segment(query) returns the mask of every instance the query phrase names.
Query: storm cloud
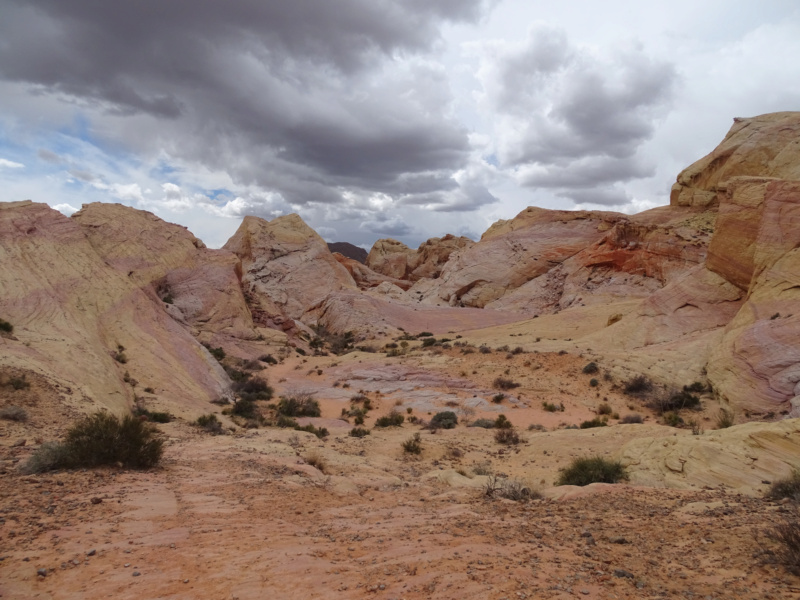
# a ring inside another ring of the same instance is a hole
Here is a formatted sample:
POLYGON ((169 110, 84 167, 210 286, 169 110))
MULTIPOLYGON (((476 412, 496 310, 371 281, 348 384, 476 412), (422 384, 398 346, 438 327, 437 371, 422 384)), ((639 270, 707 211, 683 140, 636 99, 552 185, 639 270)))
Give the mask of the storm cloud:
POLYGON ((471 147, 465 129, 447 113, 452 93, 442 67, 426 62, 422 55, 439 43, 443 23, 479 20, 486 8, 482 0, 342 0, 338 2, 259 0, 185 0, 100 3, 90 0, 4 0, 0 25, 0 78, 30 85, 35 92, 74 101, 97 122, 112 123, 116 138, 113 143, 123 143, 139 152, 166 152, 170 157, 224 171, 239 185, 257 185, 264 193, 245 202, 250 210, 265 214, 281 203, 296 207, 314 203, 342 204, 344 191, 411 199, 417 194, 438 194, 442 205, 469 209, 482 203, 463 201, 476 190, 461 191, 451 176, 468 163, 471 147))
POLYGON ((528 187, 557 189, 559 197, 604 199, 600 204, 608 204, 612 197, 621 198, 625 195, 608 193, 608 186, 652 175, 655 169, 636 156, 639 148, 653 136, 658 121, 668 110, 677 78, 675 67, 670 62, 649 58, 640 46, 632 46, 602 53, 572 44, 564 31, 550 26, 539 25, 531 29, 527 39, 519 44, 502 43, 487 44, 480 74, 484 89, 484 100, 499 116, 496 131, 497 153, 502 166, 515 169, 520 183, 528 187), (589 194, 575 191, 597 186, 607 192, 589 194))

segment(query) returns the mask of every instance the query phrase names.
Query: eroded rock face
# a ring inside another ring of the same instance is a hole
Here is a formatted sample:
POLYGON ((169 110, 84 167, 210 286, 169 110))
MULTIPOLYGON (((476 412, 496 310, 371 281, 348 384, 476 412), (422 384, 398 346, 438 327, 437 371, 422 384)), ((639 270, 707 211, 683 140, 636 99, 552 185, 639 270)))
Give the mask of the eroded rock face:
POLYGON ((714 349, 708 366, 709 378, 718 392, 738 408, 762 413, 795 410, 800 401, 800 314, 796 314, 800 301, 800 181, 770 181, 748 178, 734 181, 720 207, 719 227, 711 246, 709 266, 747 293, 747 301, 726 328, 722 342, 714 349))
POLYGON ((606 232, 625 216, 614 213, 553 211, 531 207, 518 215, 514 220, 495 223, 482 237, 480 242, 451 255, 435 284, 412 288, 411 292, 421 291, 423 303, 481 308, 502 297, 507 293, 546 273, 570 257, 603 238, 606 232))
POLYGON ((379 287, 382 283, 387 283, 405 290, 411 288, 411 282, 386 276, 376 272, 358 261, 348 258, 337 252, 333 252, 333 256, 341 265, 345 267, 359 288, 365 290, 379 287))
POLYGON ((207 411, 208 402, 226 393, 229 381, 221 367, 181 324, 172 318, 162 302, 142 289, 142 282, 108 264, 98 252, 76 220, 71 220, 44 204, 19 202, 0 204, 0 313, 15 326, 15 339, 0 338, 0 363, 41 373, 71 397, 86 400, 82 408, 104 407, 121 413, 132 404, 135 390, 130 381, 137 380, 139 388, 150 387, 173 400, 176 413, 195 414, 207 411), (121 352, 126 363, 115 359, 121 352))
POLYGON ((210 250, 184 227, 166 222, 151 213, 116 204, 94 203, 85 206, 71 217, 83 230, 92 246, 104 260, 145 291, 161 299, 168 299, 164 306, 174 318, 189 325, 196 334, 223 334, 246 339, 258 337, 251 316, 240 288, 241 262, 233 253, 222 250, 210 250))
POLYGON ((295 213, 268 221, 255 217, 246 217, 237 231, 223 248, 232 252, 241 259, 243 267, 242 279, 245 286, 258 300, 270 304, 264 310, 284 313, 289 318, 302 320, 309 311, 320 305, 331 292, 358 289, 348 270, 334 258, 325 241, 295 213))
POLYGON ((719 201, 718 192, 724 192, 724 184, 733 177, 742 176, 768 177, 792 180, 800 180, 800 112, 780 112, 745 119, 737 118, 722 143, 707 156, 688 167, 679 174, 671 192, 670 204, 674 206, 708 206, 719 201))
POLYGON ((475 242, 465 237, 458 237, 448 234, 441 238, 432 238, 423 243, 416 251, 411 249, 401 242, 391 239, 381 239, 374 244, 367 259, 367 266, 377 272, 392 278, 408 280, 414 282, 427 278, 433 279, 438 278, 444 266, 448 261, 453 253, 472 246, 475 242))

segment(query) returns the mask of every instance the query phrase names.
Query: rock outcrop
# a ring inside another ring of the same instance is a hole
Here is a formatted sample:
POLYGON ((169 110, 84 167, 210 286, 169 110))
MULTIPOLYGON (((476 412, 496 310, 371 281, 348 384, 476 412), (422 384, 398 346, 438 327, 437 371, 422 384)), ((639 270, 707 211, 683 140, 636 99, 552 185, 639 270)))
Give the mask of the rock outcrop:
POLYGON ((337 252, 333 252, 333 256, 341 265, 345 267, 359 288, 365 290, 379 287, 382 283, 389 283, 403 290, 409 289, 412 285, 410 281, 389 277, 376 272, 358 261, 348 258, 337 252))
POLYGON ((265 311, 274 314, 282 313, 289 318, 301 320, 313 309, 321 305, 327 296, 333 292, 348 290, 357 291, 357 285, 345 267, 334 258, 325 241, 295 213, 269 221, 256 217, 246 217, 236 232, 223 248, 232 252, 241 259, 243 267, 242 279, 246 289, 265 311))
POLYGON ((467 237, 458 237, 448 234, 441 238, 431 238, 425 242, 415 251, 398 241, 391 239, 381 239, 374 244, 365 263, 373 270, 389 277, 415 282, 424 279, 434 279, 438 278, 444 266, 449 260, 452 254, 460 250, 471 247, 475 243, 467 237))
POLYGON ((362 248, 346 242, 334 242, 327 244, 329 249, 333 253, 338 253, 348 258, 356 261, 362 264, 366 264, 366 262, 368 255, 367 251, 362 248))
POLYGON ((176 319, 190 326, 194 334, 204 339, 219 334, 246 339, 254 339, 258 336, 240 287, 241 261, 231 252, 207 249, 203 243, 183 227, 163 221, 151 213, 116 204, 95 203, 86 205, 71 217, 80 225, 93 247, 103 259, 141 289, 162 300, 166 299, 165 308, 176 319))
POLYGON ((725 183, 734 177, 743 176, 767 177, 794 180, 800 179, 800 119, 797 112, 779 112, 748 118, 737 118, 722 143, 708 155, 680 172, 671 191, 670 204, 674 206, 708 206, 718 202, 720 193, 725 193, 725 183))
POLYGON ((14 337, 0 339, 0 365, 33 371, 42 375, 64 392, 64 397, 83 410, 102 407, 121 413, 130 407, 137 389, 149 387, 158 395, 170 398, 174 412, 192 414, 207 410, 208 402, 225 394, 229 385, 228 377, 216 361, 166 309, 164 303, 143 289, 141 280, 108 264, 92 244, 79 223, 44 205, 28 201, 0 204, 0 314, 14 325, 14 337))

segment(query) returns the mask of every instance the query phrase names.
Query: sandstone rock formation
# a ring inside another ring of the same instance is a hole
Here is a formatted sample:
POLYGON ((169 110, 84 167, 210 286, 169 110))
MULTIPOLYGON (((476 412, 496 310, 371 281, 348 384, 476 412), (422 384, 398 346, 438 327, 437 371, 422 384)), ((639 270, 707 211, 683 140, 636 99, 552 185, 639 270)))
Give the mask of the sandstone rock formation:
POLYGON ((374 244, 367 259, 366 265, 375 271, 384 275, 398 279, 404 279, 414 282, 424 278, 433 279, 438 278, 444 266, 448 261, 453 253, 472 246, 475 242, 465 237, 458 237, 448 234, 441 238, 431 238, 425 242, 415 251, 398 241, 391 239, 381 239, 374 244))
POLYGON ((234 254, 223 250, 211 250, 183 227, 163 221, 151 213, 116 204, 94 203, 85 206, 71 217, 82 228, 93 247, 106 263, 114 267, 145 292, 160 299, 168 299, 164 306, 174 318, 191 326, 196 335, 205 334, 204 339, 220 334, 252 340, 257 336, 251 316, 240 288, 241 262, 234 254))
POLYGON ((170 398, 174 412, 196 414, 207 407, 207 402, 226 393, 230 381, 217 362, 166 309, 164 304, 141 288, 142 281, 106 263, 76 220, 71 220, 45 205, 26 201, 0 204, 0 314, 14 325, 14 339, 0 338, 0 365, 33 371, 45 376, 80 408, 103 407, 119 412, 127 411, 137 389, 152 387, 158 395, 170 398))
POLYGON ((368 254, 367 251, 362 248, 346 242, 335 242, 327 244, 329 249, 333 253, 338 253, 348 258, 356 261, 362 264, 366 264, 368 254))
POLYGON ((275 314, 281 312, 291 319, 302 319, 312 309, 319 306, 331 292, 346 290, 357 290, 356 284, 345 267, 334 258, 325 241, 295 213, 268 221, 255 217, 245 217, 239 228, 223 248, 239 256, 243 265, 243 282, 246 288, 268 313, 275 314))
POLYGON ((725 191, 725 182, 736 176, 771 177, 792 180, 800 180, 800 120, 796 111, 765 114, 751 118, 737 118, 722 143, 708 155, 680 172, 671 191, 670 204, 674 206, 706 206, 719 202, 718 194, 725 191))
POLYGON ((382 283, 388 283, 401 289, 406 290, 410 288, 412 284, 406 280, 398 279, 377 273, 363 264, 355 260, 348 258, 337 252, 333 252, 333 256, 341 265, 345 267, 359 288, 363 290, 379 287, 382 283))

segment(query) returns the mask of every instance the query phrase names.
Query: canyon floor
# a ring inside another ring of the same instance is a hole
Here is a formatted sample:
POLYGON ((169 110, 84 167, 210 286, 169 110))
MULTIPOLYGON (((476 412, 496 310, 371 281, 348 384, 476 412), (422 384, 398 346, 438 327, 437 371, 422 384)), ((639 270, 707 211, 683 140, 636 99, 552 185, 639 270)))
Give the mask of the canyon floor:
MULTIPOLYGON (((181 419, 158 426, 168 440, 162 466, 151 471, 105 469, 22 475, 17 468, 38 441, 57 438, 81 412, 81 406, 33 375, 27 390, 2 389, 4 404, 23 405, 29 416, 27 423, 0 421, 0 597, 5 598, 474 598, 800 598, 800 580, 770 559, 776 545, 764 533, 797 508, 763 499, 768 483, 742 490, 727 486, 646 487, 630 484, 554 487, 559 471, 578 455, 613 456, 628 440, 692 437, 690 429, 667 427, 639 401, 623 394, 617 376, 581 372, 592 356, 569 352, 495 350, 486 354, 457 347, 421 350, 414 343, 406 356, 389 358, 382 353, 353 352, 344 356, 291 356, 261 372, 280 393, 311 392, 322 403, 322 417, 299 421, 329 428, 327 439, 285 428, 241 429, 226 421, 225 435, 210 435, 181 419), (517 446, 499 445, 492 430, 464 426, 433 432, 407 422, 396 428, 372 428, 375 418, 392 410, 427 420, 438 410, 454 410, 462 421, 506 415, 525 440, 517 446), (352 425, 338 418, 357 392, 369 397, 374 406, 366 423, 373 433, 361 439, 347 435, 352 425), (543 498, 518 502, 485 494, 491 474, 542 492, 543 498), (638 413, 646 422, 624 426, 612 418, 608 427, 580 430, 568 428, 593 417, 603 401, 619 414, 638 413), (499 403, 492 401, 496 377, 505 376, 521 384, 499 403), (408 456, 400 445, 420 431, 423 453, 408 456), (544 400, 565 409, 547 412, 544 400)), ((714 430, 718 408, 709 396, 693 416, 703 430, 714 430)), ((169 407, 164 399, 151 398, 151 409, 169 407)))

